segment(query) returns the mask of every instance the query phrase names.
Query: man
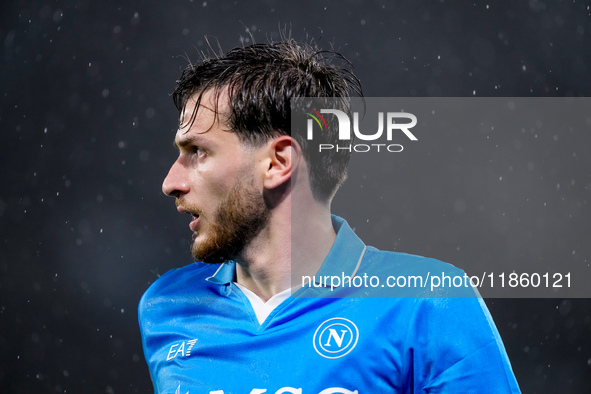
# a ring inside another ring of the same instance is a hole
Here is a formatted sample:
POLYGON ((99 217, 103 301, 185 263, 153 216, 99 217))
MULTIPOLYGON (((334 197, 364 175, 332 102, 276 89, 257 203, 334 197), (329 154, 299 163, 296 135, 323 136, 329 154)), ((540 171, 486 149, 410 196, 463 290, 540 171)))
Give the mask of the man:
MULTIPOLYGON (((342 56, 289 40, 273 44, 259 44, 237 49, 184 70, 173 97, 180 113, 180 125, 174 141, 180 152, 163 184, 163 193, 175 197, 178 212, 190 214, 189 228, 193 233, 192 251, 197 263, 167 273, 154 283, 140 301, 139 318, 145 354, 157 393, 225 394, 260 393, 338 394, 369 393, 500 393, 519 392, 498 333, 484 304, 469 287, 458 298, 426 296, 421 288, 391 294, 369 287, 334 286, 321 280, 335 275, 353 281, 367 275, 405 274, 416 279, 432 268, 461 276, 461 271, 435 260, 377 250, 364 244, 343 220, 330 214, 330 202, 346 175, 348 151, 318 153, 303 136, 290 127, 290 104, 298 97, 336 97, 336 108, 346 111, 348 94, 362 90, 342 56)), ((326 131, 321 138, 335 142, 338 136, 326 131)))

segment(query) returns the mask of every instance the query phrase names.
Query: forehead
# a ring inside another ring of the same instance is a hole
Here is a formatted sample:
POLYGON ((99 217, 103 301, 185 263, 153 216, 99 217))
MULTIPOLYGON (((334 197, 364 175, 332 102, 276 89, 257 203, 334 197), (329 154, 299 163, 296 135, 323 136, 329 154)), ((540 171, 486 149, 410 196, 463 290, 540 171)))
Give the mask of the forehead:
POLYGON ((228 114, 229 107, 228 102, 229 98, 226 90, 224 88, 217 93, 212 90, 208 90, 204 92, 198 92, 189 97, 180 115, 180 126, 190 127, 190 123, 194 120, 194 122, 206 123, 210 124, 217 120, 221 123, 226 123, 228 114))
POLYGON ((214 92, 208 90, 202 94, 197 93, 190 97, 180 115, 179 124, 179 128, 176 134, 175 141, 176 145, 182 145, 181 142, 190 139, 198 138, 212 133, 216 130, 230 132, 232 131, 227 122, 228 104, 227 94, 222 90, 217 98, 214 92))

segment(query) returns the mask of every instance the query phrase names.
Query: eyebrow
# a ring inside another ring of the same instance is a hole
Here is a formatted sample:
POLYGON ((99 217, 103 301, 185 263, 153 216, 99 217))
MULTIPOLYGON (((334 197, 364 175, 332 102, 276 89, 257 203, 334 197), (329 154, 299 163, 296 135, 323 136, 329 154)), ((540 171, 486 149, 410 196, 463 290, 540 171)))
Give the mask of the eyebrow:
POLYGON ((192 144, 196 141, 200 139, 199 137, 194 135, 188 136, 187 137, 186 134, 178 140, 177 139, 173 140, 172 145, 176 148, 180 149, 192 144))

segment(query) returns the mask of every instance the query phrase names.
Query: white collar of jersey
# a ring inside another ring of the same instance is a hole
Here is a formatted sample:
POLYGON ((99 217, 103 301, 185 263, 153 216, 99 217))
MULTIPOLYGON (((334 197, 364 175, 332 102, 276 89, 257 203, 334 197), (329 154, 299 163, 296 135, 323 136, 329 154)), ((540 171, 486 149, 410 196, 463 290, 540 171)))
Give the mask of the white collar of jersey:
MULTIPOLYGON (((356 235, 345 220, 335 215, 332 215, 332 223, 337 235, 333 245, 319 270, 316 274, 316 277, 333 276, 339 276, 343 275, 347 276, 354 277, 361 263, 366 247, 362 240, 356 235)), ((214 274, 205 280, 220 285, 228 285, 234 281, 236 268, 234 260, 222 264, 214 274)))
POLYGON ((242 291, 249 301, 254 311, 258 321, 262 325, 267 318, 271 313, 271 312, 291 295, 291 289, 284 290, 283 292, 276 294, 268 300, 266 302, 264 301, 252 291, 236 282, 234 284, 242 291))

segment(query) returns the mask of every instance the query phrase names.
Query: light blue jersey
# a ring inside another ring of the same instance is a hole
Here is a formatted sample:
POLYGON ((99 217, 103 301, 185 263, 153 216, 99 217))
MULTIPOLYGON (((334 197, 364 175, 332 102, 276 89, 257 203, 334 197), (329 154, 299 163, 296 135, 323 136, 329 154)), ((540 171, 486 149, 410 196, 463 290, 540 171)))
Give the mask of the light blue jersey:
MULTIPOLYGON (((144 351, 157 394, 280 394, 285 393, 310 394, 449 393, 520 393, 500 338, 486 306, 480 298, 459 293, 460 298, 426 296, 433 288, 418 286, 393 289, 386 286, 322 286, 320 278, 335 276, 358 278, 364 276, 382 278, 389 275, 424 278, 432 273, 461 274, 460 270, 439 261, 400 253, 384 252, 364 245, 343 219, 333 217, 337 237, 334 245, 315 278, 274 309, 261 325, 246 296, 233 282, 235 271, 234 263, 219 265, 194 264, 167 273, 157 280, 144 295, 139 305, 139 318, 144 351)), ((459 291, 473 294, 473 289, 459 291)))

